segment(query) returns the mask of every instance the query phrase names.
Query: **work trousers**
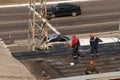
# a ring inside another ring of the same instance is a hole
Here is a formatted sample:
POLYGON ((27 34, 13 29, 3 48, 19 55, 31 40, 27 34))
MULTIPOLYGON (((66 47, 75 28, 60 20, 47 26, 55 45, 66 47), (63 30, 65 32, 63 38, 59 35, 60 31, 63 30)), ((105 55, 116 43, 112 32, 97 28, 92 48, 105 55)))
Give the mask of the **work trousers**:
POLYGON ((97 54, 98 52, 98 47, 97 46, 95 47, 91 47, 91 54, 97 54))
POLYGON ((74 59, 78 59, 79 56, 78 47, 74 47, 73 50, 72 55, 74 59))

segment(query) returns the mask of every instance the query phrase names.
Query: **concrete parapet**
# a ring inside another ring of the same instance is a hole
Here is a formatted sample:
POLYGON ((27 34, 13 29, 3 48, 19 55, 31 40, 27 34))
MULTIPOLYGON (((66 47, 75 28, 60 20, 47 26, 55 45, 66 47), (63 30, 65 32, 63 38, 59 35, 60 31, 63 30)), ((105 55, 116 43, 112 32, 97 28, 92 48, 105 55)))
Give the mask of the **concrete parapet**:
POLYGON ((11 53, 7 47, 6 46, 4 42, 2 41, 0 41, 0 80, 36 80, 34 76, 28 71, 26 67, 17 60, 14 58, 13 57, 11 54, 11 53))

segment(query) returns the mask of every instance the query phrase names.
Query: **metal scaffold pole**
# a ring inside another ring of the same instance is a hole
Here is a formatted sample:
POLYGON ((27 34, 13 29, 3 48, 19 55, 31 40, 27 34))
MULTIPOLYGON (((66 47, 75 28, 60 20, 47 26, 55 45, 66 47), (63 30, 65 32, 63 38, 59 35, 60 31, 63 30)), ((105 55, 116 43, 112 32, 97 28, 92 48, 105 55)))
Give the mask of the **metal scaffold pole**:
POLYGON ((32 33, 32 51, 36 50, 35 49, 35 0, 33 0, 33 19, 32 24, 33 22, 32 33))
POLYGON ((120 20, 119 22, 119 30, 118 37, 119 35, 118 42, 120 42, 120 20))
POLYGON ((33 16, 32 25, 33 23, 32 30, 32 51, 35 51, 35 0, 31 1, 33 2, 33 16))
MULTIPOLYGON (((31 35, 32 31, 31 30, 32 26, 32 22, 31 18, 33 17, 31 17, 32 13, 30 9, 29 12, 29 19, 28 23, 29 21, 28 30, 28 50, 31 50, 31 35)), ((32 0, 29 0, 29 7, 33 6, 32 5, 32 0)))
POLYGON ((29 6, 32 7, 33 7, 33 11, 29 10, 29 20, 28 33, 28 50, 33 51, 35 50, 35 0, 29 0, 29 6))

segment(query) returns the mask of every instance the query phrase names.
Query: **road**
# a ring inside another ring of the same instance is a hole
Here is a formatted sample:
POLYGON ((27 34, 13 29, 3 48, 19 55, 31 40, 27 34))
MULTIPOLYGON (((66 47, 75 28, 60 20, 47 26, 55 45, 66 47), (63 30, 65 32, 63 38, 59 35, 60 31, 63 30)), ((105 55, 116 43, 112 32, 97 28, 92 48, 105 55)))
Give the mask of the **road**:
MULTIPOLYGON (((105 1, 99 0, 101 1, 85 2, 87 3, 82 2, 77 3, 77 5, 81 5, 82 13, 83 14, 76 17, 66 16, 68 17, 61 17, 53 19, 50 21, 49 22, 59 31, 63 34, 68 35, 68 34, 77 33, 83 33, 81 34, 92 32, 100 32, 111 31, 118 30, 119 21, 120 17, 120 4, 119 6, 120 1, 118 0, 110 0, 105 1)), ((8 35, 11 34, 15 40, 22 39, 26 39, 27 37, 27 29, 28 25, 29 11, 27 7, 14 7, 12 8, 0 8, 0 27, 0 37, 4 38, 4 39, 8 38, 8 35), (5 32, 7 33, 4 33, 5 32)), ((49 31, 50 33, 53 31, 49 31)))

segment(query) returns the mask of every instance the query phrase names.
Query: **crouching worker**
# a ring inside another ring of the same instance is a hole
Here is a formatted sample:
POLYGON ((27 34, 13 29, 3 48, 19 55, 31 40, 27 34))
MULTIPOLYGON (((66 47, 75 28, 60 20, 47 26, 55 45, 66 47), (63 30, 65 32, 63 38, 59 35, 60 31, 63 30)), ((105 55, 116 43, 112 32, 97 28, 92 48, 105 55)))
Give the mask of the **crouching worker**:
POLYGON ((86 68, 85 73, 85 74, 89 75, 87 74, 94 74, 99 73, 97 70, 95 64, 94 66, 94 61, 92 59, 89 63, 89 66, 86 68))
POLYGON ((72 55, 74 60, 78 60, 79 54, 78 49, 79 51, 80 41, 79 40, 75 35, 74 33, 72 36, 72 41, 70 45, 73 49, 72 55))

